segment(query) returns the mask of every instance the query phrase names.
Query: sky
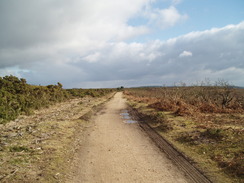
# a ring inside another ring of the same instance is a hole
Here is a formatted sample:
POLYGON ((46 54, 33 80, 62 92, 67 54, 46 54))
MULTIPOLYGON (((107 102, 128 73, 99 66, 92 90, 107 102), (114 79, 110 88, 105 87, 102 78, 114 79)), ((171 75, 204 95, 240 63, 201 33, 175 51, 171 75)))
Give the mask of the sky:
POLYGON ((11 75, 26 79, 29 84, 40 85, 55 84, 59 82, 63 84, 64 88, 114 88, 122 86, 127 87, 158 85, 172 85, 183 82, 188 85, 208 79, 212 81, 223 80, 237 86, 244 86, 244 0, 238 0, 122 0, 41 0, 37 1, 29 0, 0 0, 0 76, 11 75))

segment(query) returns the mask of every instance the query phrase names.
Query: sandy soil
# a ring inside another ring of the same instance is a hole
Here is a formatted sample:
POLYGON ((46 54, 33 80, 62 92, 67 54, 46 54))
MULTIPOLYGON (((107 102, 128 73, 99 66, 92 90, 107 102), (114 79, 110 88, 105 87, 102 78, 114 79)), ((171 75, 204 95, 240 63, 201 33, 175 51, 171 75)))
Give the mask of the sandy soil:
POLYGON ((103 107, 105 108, 92 118, 91 122, 84 133, 81 134, 83 139, 78 153, 74 160, 74 167, 72 175, 67 182, 73 182, 77 183, 84 182, 90 183, 99 182, 109 183, 120 182, 126 183, 133 182, 143 182, 147 183, 151 182, 156 183, 169 183, 176 182, 178 183, 189 182, 183 174, 156 146, 146 134, 139 126, 137 123, 129 124, 124 122, 120 114, 122 110, 126 108, 126 100, 122 98, 122 93, 118 93, 103 107))

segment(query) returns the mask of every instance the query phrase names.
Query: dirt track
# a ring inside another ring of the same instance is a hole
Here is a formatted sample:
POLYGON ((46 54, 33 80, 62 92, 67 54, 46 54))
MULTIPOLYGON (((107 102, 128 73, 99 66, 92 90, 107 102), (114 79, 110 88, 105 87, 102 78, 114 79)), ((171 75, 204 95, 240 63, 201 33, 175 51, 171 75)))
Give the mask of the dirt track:
POLYGON ((132 124, 124 123, 120 115, 121 111, 126 108, 125 99, 122 98, 122 93, 117 93, 112 100, 107 103, 102 111, 93 118, 92 122, 83 135, 83 139, 81 145, 80 150, 75 160, 76 165, 73 174, 72 180, 67 181, 70 182, 85 182, 89 183, 98 182, 103 182, 107 183, 114 182, 137 182, 170 183, 175 182, 179 183, 184 182, 189 182, 182 172, 166 157, 139 126, 137 123, 132 124))

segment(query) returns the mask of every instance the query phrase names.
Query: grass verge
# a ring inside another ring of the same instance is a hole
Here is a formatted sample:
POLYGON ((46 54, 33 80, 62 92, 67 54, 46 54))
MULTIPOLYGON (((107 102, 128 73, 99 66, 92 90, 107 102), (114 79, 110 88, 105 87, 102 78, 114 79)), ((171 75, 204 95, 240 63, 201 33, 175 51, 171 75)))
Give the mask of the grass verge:
POLYGON ((129 97, 129 105, 136 110, 142 120, 147 123, 156 131, 178 149, 182 153, 214 182, 226 183, 243 182, 243 171, 244 173, 243 164, 243 140, 244 138, 242 129, 240 124, 236 125, 228 122, 232 118, 244 118, 239 114, 231 114, 231 116, 226 114, 218 115, 213 115, 212 118, 221 119, 226 122, 219 125, 211 123, 199 123, 196 119, 185 116, 178 116, 173 112, 157 110, 157 109, 151 107, 145 102, 133 100, 132 97, 129 97))
POLYGON ((102 97, 86 97, 77 99, 73 99, 62 103, 57 104, 46 109, 35 111, 34 115, 26 116, 21 116, 14 121, 10 121, 9 123, 0 125, 1 134, 0 135, 0 182, 13 183, 22 182, 64 182, 66 175, 70 168, 69 166, 72 161, 72 159, 77 150, 79 141, 79 137, 84 129, 87 122, 82 116, 87 116, 101 104, 108 100, 113 95, 112 93, 102 97))

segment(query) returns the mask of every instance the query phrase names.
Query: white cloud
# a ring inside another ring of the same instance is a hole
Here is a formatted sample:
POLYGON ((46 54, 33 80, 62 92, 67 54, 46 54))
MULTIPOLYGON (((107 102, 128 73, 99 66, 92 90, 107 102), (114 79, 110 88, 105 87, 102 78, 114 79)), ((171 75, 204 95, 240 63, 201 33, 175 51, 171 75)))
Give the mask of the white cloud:
POLYGON ((29 62, 33 62, 41 60, 38 55, 50 58, 57 54, 71 55, 75 52, 85 53, 93 49, 98 47, 108 41, 118 41, 125 40, 129 38, 145 34, 150 30, 145 26, 133 27, 127 24, 128 19, 134 16, 149 0, 137 0, 132 2, 128 0, 120 1, 101 0, 81 1, 72 0, 68 1, 61 0, 59 1, 54 0, 46 1, 34 1, 20 0, 17 2, 13 0, 0 1, 1 12, 0 10, 0 22, 1 26, 0 33, 0 58, 1 62, 0 67, 7 66, 11 66, 30 60, 29 62), (25 57, 21 62, 22 56, 27 55, 28 59, 24 61, 25 57))
POLYGON ((17 2, 13 0, 0 2, 0 75, 12 73, 25 78, 32 84, 47 84, 59 82, 63 83, 65 87, 106 87, 110 86, 115 87, 122 85, 129 86, 156 84, 172 84, 178 80, 196 81, 205 78, 223 78, 231 81, 235 84, 244 86, 244 82, 241 76, 244 71, 243 54, 244 42, 243 38, 244 28, 244 22, 234 25, 197 32, 192 32, 188 34, 165 41, 155 40, 146 43, 126 42, 130 38, 134 38, 134 36, 146 34, 149 30, 148 25, 132 26, 127 23, 129 19, 143 12, 146 18, 150 21, 149 26, 156 23, 162 28, 173 26, 186 19, 187 15, 180 13, 173 5, 165 9, 157 9, 150 6, 151 0, 119 1, 102 0, 80 1, 73 0, 67 1, 63 0, 35 1, 20 0, 17 2))
POLYGON ((49 59, 40 54, 39 57, 42 61, 34 65, 21 65, 17 73, 32 83, 41 84, 55 83, 59 80, 66 87, 112 87, 116 87, 121 85, 128 86, 166 84, 170 85, 180 80, 193 83, 197 80, 201 80, 207 78, 214 80, 221 78, 228 80, 234 84, 244 86, 243 75, 244 71, 243 54, 244 41, 242 37, 244 30, 244 22, 237 25, 228 26, 221 28, 191 33, 166 41, 161 41, 157 40, 146 43, 109 42, 97 45, 85 52, 80 56, 67 58, 62 55, 57 54, 49 59), (20 72, 21 69, 29 70, 31 72, 20 72), (187 56, 188 59, 183 62, 180 60, 187 56), (192 53, 194 53, 194 57, 191 57, 192 53))
POLYGON ((241 24, 221 28, 195 33, 190 33, 164 42, 155 40, 149 43, 131 43, 129 44, 124 42, 109 44, 100 51, 104 57, 94 65, 79 66, 91 72, 90 85, 93 79, 94 83, 100 82, 109 81, 109 86, 111 86, 113 81, 124 83, 131 86, 154 84, 173 84, 173 83, 181 80, 190 83, 207 78, 214 80, 221 78, 228 80, 234 84, 244 86, 244 82, 241 76, 244 72, 243 53, 244 42, 242 38, 244 23, 239 23, 241 24), (189 58, 184 62, 180 61, 185 57, 189 58))
POLYGON ((157 20, 157 24, 158 23, 160 27, 165 28, 170 27, 175 25, 176 23, 181 22, 187 19, 188 17, 188 16, 184 14, 182 15, 179 13, 175 7, 172 6, 167 9, 159 10, 158 11, 158 15, 159 15, 157 20))
POLYGON ((101 56, 102 55, 98 52, 95 53, 90 55, 89 55, 85 57, 84 56, 84 60, 92 63, 93 62, 97 62, 101 56))
POLYGON ((184 51, 178 56, 181 57, 191 57, 192 56, 192 52, 188 51, 184 51))
POLYGON ((174 7, 176 6, 171 6, 168 8, 164 9, 160 9, 156 8, 148 7, 147 12, 145 12, 145 16, 149 19, 150 24, 155 24, 162 29, 165 29, 173 26, 177 24, 177 23, 181 23, 185 21, 188 17, 188 15, 184 14, 180 14, 180 12, 174 7))

